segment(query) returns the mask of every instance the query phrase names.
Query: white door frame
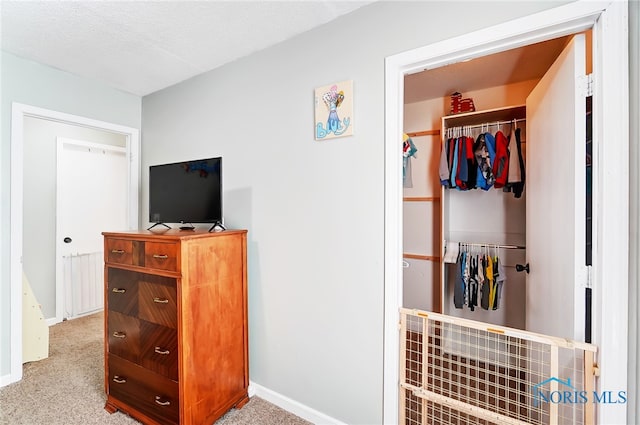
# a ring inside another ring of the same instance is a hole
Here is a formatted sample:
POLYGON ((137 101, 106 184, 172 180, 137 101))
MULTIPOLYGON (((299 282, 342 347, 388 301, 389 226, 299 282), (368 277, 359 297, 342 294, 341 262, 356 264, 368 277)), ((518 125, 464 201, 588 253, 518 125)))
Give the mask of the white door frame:
POLYGON ((19 381, 22 377, 22 261, 23 237, 23 167, 24 117, 32 117, 111 132, 120 133, 126 136, 126 147, 129 160, 129 169, 128 216, 130 228, 138 228, 139 219, 140 153, 140 138, 138 129, 79 116, 14 102, 12 106, 11 137, 11 188, 10 201, 11 205, 10 218, 10 294, 11 298, 10 339, 11 346, 10 353, 10 362, 11 368, 9 379, 1 381, 0 386, 19 381))
MULTIPOLYGON (((594 206, 593 307, 593 341, 599 348, 598 359, 600 370, 598 390, 627 391, 628 265, 629 152, 628 63, 628 6, 626 1, 610 1, 601 2, 579 1, 385 58, 385 252, 383 418, 385 424, 397 424, 399 404, 399 308, 402 304, 402 213, 401 152, 399 141, 403 132, 404 75, 575 33, 593 27, 594 49, 594 169, 593 202, 594 206)), ((626 408, 614 404, 598 406, 598 423, 626 423, 626 408)))

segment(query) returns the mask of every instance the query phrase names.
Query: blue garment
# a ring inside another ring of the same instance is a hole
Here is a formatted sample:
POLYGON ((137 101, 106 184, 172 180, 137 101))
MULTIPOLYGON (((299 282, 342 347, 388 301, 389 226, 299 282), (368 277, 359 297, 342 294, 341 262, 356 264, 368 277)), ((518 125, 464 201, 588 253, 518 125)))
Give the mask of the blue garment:
POLYGON ((492 171, 496 153, 495 148, 495 138, 489 133, 483 133, 478 136, 474 145, 474 153, 478 166, 478 171, 476 177, 476 186, 484 190, 489 190, 493 185, 495 181, 495 177, 492 171))
POLYGON ((407 138, 403 142, 403 187, 412 187, 412 184, 410 172, 410 164, 409 162, 411 157, 415 156, 417 149, 414 144, 411 138, 407 138))
POLYGON ((452 168, 451 173, 451 187, 457 187, 456 184, 456 178, 458 167, 458 159, 459 145, 456 140, 454 143, 455 146, 454 151, 452 168))
POLYGON ((496 154, 496 140, 494 136, 490 133, 485 133, 485 140, 489 155, 492 167, 495 160, 496 154))

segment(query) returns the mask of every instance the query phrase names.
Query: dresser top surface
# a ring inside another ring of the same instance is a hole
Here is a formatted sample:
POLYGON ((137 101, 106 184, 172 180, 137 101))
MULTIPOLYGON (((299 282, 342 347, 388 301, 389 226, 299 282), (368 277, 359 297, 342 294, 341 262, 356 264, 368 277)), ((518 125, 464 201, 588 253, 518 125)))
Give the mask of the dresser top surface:
POLYGON ((199 238, 219 237, 237 234, 246 234, 248 230, 238 229, 219 231, 214 231, 210 232, 206 229, 202 228, 197 228, 193 230, 168 229, 155 231, 145 230, 140 230, 120 231, 116 232, 106 231, 102 232, 103 236, 123 239, 152 239, 183 240, 199 238))

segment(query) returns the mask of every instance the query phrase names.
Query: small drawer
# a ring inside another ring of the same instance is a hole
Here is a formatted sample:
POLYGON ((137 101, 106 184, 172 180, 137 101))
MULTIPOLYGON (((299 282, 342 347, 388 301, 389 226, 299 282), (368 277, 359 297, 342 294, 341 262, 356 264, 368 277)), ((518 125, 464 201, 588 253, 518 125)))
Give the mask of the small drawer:
POLYGON ((108 320, 107 333, 109 352, 133 362, 138 362, 140 357, 140 322, 137 318, 110 311, 108 314, 108 320))
POLYGON ((177 244, 173 243, 168 243, 146 242, 145 245, 145 267, 155 269, 174 271, 177 271, 177 244))
POLYGON ((111 268, 108 273, 107 294, 107 306, 108 310, 122 313, 131 316, 138 316, 138 274, 133 272, 128 271, 115 268, 111 268))
POLYGON ((106 244, 105 261, 110 263, 132 265, 133 263, 133 242, 129 240, 106 238, 105 243, 106 244))
POLYGON ((141 323, 141 330, 140 334, 141 342, 141 351, 140 364, 147 369, 167 377, 173 380, 178 380, 178 353, 177 330, 150 323, 143 320, 141 323))
POLYGON ((122 401, 162 424, 168 423, 176 425, 179 421, 179 397, 178 383, 174 381, 119 358, 115 356, 109 356, 108 392, 110 396, 122 401))
POLYGON ((146 281, 140 281, 138 288, 138 296, 139 318, 150 322, 171 328, 176 329, 177 325, 177 298, 175 286, 146 281))

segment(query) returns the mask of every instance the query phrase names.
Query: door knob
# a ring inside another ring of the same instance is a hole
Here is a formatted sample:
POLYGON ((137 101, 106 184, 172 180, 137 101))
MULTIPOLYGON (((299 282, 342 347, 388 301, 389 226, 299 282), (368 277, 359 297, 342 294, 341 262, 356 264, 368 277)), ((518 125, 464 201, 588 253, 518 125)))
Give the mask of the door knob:
POLYGON ((66 237, 62 240, 66 243, 68 243, 72 242, 72 239, 70 237, 66 237))
POLYGON ((529 267, 529 263, 528 263, 524 265, 518 264, 516 264, 516 271, 519 272, 526 271, 526 272, 528 275, 530 271, 529 267))

